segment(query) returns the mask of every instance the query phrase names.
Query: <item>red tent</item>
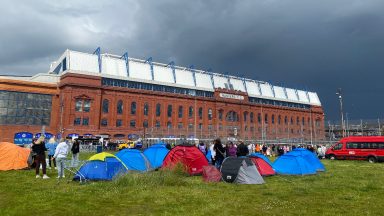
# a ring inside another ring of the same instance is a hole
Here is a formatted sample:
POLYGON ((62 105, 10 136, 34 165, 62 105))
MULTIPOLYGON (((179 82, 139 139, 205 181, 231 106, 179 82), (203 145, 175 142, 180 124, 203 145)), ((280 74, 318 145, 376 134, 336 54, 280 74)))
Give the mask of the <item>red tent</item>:
POLYGON ((260 174, 263 176, 275 175, 276 174, 271 165, 263 159, 257 156, 253 155, 249 157, 253 162, 257 168, 260 174))
POLYGON ((176 164, 180 163, 184 165, 186 168, 188 173, 191 175, 201 174, 203 171, 203 166, 207 166, 208 164, 206 157, 197 147, 189 145, 179 145, 170 150, 170 151, 165 158, 163 162, 163 167, 173 168, 176 164))
POLYGON ((221 173, 216 167, 212 165, 208 165, 203 167, 203 180, 206 182, 220 182, 222 177, 222 175, 221 173))

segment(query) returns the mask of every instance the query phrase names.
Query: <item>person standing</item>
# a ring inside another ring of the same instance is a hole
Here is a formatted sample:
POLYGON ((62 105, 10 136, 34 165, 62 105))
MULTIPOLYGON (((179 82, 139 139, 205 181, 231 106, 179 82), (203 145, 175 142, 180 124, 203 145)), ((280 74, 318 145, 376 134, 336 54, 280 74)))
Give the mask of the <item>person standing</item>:
POLYGON ((220 168, 222 163, 225 157, 225 150, 222 144, 220 139, 219 138, 214 141, 214 150, 216 153, 216 158, 215 156, 216 162, 215 160, 215 165, 219 170, 220 168))
POLYGON ((32 146, 32 151, 36 153, 35 160, 36 167, 35 168, 36 178, 40 178, 39 172, 40 168, 40 164, 42 165, 43 179, 49 179, 49 178, 46 174, 46 164, 45 151, 47 151, 47 149, 45 147, 44 138, 46 138, 42 135, 37 140, 33 141, 32 146))
POLYGON ((249 151, 247 147, 241 140, 240 143, 237 148, 237 157, 246 156, 249 154, 249 151))
POLYGON ((211 153, 212 165, 215 166, 216 156, 216 151, 214 149, 214 144, 212 143, 210 143, 210 148, 209 148, 211 153))
POLYGON ((236 157, 237 151, 237 149, 235 145, 231 142, 230 142, 228 146, 227 155, 228 156, 236 157))
POLYGON ((79 159, 80 143, 78 140, 79 139, 75 139, 71 149, 72 154, 72 158, 71 165, 72 167, 76 167, 78 164, 79 159))
POLYGON ((52 162, 53 162, 54 168, 57 169, 56 166, 56 160, 54 159, 52 159, 54 154, 55 154, 56 146, 57 148, 57 143, 54 137, 53 137, 48 141, 49 142, 45 145, 48 150, 48 152, 49 168, 50 170, 52 166, 52 162))
POLYGON ((199 150, 205 155, 207 154, 207 148, 203 142, 200 142, 198 146, 199 150))
POLYGON ((58 177, 56 178, 64 178, 65 176, 64 172, 65 160, 67 156, 69 147, 68 145, 63 138, 62 138, 56 149, 53 157, 52 160, 56 160, 57 161, 58 173, 58 177))

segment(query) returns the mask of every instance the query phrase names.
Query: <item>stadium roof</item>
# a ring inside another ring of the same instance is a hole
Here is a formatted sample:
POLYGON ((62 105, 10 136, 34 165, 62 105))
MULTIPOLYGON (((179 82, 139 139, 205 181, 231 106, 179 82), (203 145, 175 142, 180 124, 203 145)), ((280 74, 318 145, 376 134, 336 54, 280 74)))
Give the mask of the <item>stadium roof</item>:
POLYGON ((254 97, 275 100, 314 105, 322 105, 317 94, 318 93, 278 86, 274 86, 267 82, 209 72, 192 68, 175 66, 173 62, 169 64, 165 64, 153 62, 151 58, 144 60, 129 58, 127 54, 120 56, 109 54, 101 54, 99 47, 93 54, 74 51, 70 50, 66 50, 58 60, 52 63, 48 74, 54 74, 61 75, 68 72, 85 74, 117 79, 133 81, 186 88, 213 92, 217 88, 224 88, 247 92, 250 97, 254 97))

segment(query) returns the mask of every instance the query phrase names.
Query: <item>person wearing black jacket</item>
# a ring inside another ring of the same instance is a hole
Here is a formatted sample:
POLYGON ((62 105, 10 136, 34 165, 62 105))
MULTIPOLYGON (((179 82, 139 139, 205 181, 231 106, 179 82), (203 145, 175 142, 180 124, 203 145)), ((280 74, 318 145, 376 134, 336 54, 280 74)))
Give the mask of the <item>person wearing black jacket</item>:
POLYGON ((80 143, 78 140, 79 139, 75 139, 71 149, 72 155, 71 165, 72 167, 76 167, 78 164, 79 159, 80 143))
POLYGON ((40 178, 39 169, 40 171, 40 164, 42 165, 43 177, 43 179, 47 179, 49 178, 46 174, 46 162, 45 151, 47 151, 44 141, 44 136, 42 136, 38 139, 34 139, 32 142, 32 151, 36 154, 35 157, 35 163, 36 167, 35 168, 36 178, 40 178))
POLYGON ((215 159, 215 164, 218 169, 220 169, 222 163, 225 157, 225 151, 226 151, 223 146, 222 147, 221 141, 220 139, 216 139, 214 142, 214 146, 213 148, 216 154, 215 159))
POLYGON ((249 154, 249 150, 247 146, 242 142, 240 142, 240 143, 237 147, 237 157, 246 156, 249 154))

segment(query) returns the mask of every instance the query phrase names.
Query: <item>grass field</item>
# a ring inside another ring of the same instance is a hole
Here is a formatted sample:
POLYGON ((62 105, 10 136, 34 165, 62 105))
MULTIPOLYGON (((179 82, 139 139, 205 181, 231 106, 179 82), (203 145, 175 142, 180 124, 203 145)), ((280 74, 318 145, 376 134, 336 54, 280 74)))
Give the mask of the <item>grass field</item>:
MULTIPOLYGON (((54 169, 47 172, 52 178, 47 180, 35 179, 34 170, 28 170, 0 172, 0 215, 145 215, 260 215, 264 214, 273 215, 384 215, 384 163, 371 164, 365 161, 335 161, 323 160, 327 170, 326 172, 310 176, 273 176, 264 178, 267 184, 259 185, 240 185, 224 183, 203 183, 201 176, 189 177, 180 172, 159 171, 142 174, 130 174, 111 182, 93 182, 81 184, 64 180, 58 181, 54 169)), ((89 157, 83 153, 83 157, 89 157)))

